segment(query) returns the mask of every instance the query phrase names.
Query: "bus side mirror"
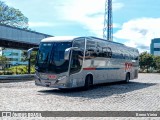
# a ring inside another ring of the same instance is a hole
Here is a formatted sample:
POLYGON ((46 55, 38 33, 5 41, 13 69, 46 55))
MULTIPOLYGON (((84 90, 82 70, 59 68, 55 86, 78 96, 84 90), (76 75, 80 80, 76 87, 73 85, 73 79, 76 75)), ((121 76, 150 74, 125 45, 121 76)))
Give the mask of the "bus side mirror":
POLYGON ((69 60, 69 55, 71 50, 75 50, 79 48, 77 47, 71 47, 69 48, 68 48, 65 50, 64 57, 65 60, 69 60))
POLYGON ((32 51, 37 50, 38 50, 38 47, 36 47, 28 49, 27 54, 27 58, 30 59, 32 51))

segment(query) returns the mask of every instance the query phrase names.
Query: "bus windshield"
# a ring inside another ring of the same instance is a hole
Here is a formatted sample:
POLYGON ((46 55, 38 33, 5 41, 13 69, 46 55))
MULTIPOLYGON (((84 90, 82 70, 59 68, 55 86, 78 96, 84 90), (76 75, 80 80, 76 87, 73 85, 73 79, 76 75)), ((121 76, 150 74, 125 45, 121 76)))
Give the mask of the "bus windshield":
POLYGON ((72 44, 71 42, 55 42, 50 43, 46 42, 48 43, 41 43, 39 49, 37 56, 37 61, 36 66, 35 66, 37 71, 42 72, 47 72, 58 73, 56 74, 60 73, 65 72, 68 70, 69 63, 69 60, 64 60, 64 55, 65 49, 69 48, 73 45, 72 44))

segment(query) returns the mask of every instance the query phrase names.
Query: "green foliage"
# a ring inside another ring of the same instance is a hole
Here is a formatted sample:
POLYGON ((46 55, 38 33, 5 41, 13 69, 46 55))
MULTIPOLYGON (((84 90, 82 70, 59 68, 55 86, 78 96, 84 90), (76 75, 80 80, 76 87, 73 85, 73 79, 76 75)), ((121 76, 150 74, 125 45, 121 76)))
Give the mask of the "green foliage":
POLYGON ((0 75, 12 75, 13 73, 14 72, 8 71, 0 71, 0 75))
POLYGON ((31 54, 31 65, 35 65, 36 61, 36 59, 37 51, 33 51, 31 54))
MULTIPOLYGON (((32 51, 31 56, 31 65, 35 65, 36 61, 36 59, 37 51, 32 51)), ((28 61, 27 56, 27 51, 23 51, 22 54, 23 58, 22 61, 28 61)))
POLYGON ((0 56, 0 64, 2 65, 6 65, 8 62, 8 58, 7 58, 4 56, 0 56))
POLYGON ((3 73, 5 73, 5 68, 7 63, 8 64, 9 63, 9 59, 4 56, 0 56, 0 65, 2 68, 3 71, 4 69, 3 73))
MULTIPOLYGON (((11 72, 13 74, 27 74, 28 72, 28 67, 24 65, 21 65, 17 66, 13 66, 7 69, 7 71, 11 72)), ((31 66, 31 74, 34 74, 35 72, 34 66, 31 66)))
POLYGON ((0 1, 0 24, 3 24, 15 27, 26 29, 28 28, 28 18, 23 15, 20 10, 16 9, 12 7, 10 7, 4 3, 5 2, 0 1))
POLYGON ((152 55, 146 52, 144 52, 140 54, 140 62, 139 63, 141 68, 143 69, 147 69, 147 73, 149 68, 154 66, 154 60, 152 55))
POLYGON ((159 69, 160 71, 160 56, 155 56, 154 59, 155 65, 155 69, 159 69))
POLYGON ((139 64, 142 71, 147 70, 148 73, 150 68, 157 70, 160 70, 160 56, 154 56, 146 52, 144 52, 140 54, 139 59, 139 64))

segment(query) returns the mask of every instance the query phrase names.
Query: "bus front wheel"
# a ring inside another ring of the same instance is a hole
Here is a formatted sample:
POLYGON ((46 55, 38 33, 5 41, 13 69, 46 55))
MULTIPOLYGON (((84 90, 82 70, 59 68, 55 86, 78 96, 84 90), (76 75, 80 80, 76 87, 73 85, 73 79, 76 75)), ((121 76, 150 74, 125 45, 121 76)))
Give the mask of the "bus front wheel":
POLYGON ((85 80, 84 90, 88 90, 93 84, 93 76, 91 75, 87 75, 86 79, 85 80))

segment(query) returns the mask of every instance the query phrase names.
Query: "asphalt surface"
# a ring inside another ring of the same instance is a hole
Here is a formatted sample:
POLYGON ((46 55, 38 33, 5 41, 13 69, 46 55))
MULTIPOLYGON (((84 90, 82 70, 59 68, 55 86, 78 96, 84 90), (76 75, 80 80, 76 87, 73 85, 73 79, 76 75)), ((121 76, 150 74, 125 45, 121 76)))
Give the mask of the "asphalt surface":
POLYGON ((34 81, 21 82, 7 83, 0 83, 0 110, 3 111, 60 111, 160 111, 160 74, 139 74, 139 78, 131 81, 127 84, 121 83, 106 84, 93 86, 94 87, 87 91, 82 91, 78 89, 66 90, 62 90, 50 88, 35 86, 34 81))

